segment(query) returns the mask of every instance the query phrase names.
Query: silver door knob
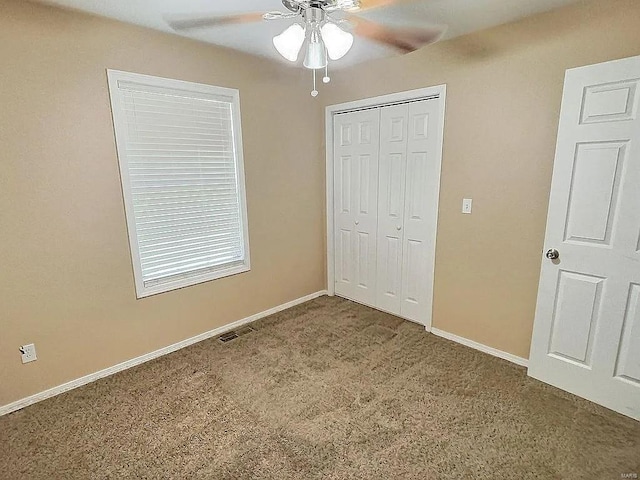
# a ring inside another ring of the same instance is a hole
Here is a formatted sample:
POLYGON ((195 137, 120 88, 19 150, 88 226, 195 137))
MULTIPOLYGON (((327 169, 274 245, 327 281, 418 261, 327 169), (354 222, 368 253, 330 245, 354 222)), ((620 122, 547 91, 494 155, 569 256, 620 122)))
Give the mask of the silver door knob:
POLYGON ((554 260, 559 258, 560 254, 559 254, 558 250, 552 248, 547 251, 545 255, 548 259, 554 260))
POLYGON ((399 232, 402 228, 403 227, 399 225, 396 227, 399 232))
POLYGON ((357 220, 353 223, 355 223, 355 225, 359 225, 359 221, 357 220))

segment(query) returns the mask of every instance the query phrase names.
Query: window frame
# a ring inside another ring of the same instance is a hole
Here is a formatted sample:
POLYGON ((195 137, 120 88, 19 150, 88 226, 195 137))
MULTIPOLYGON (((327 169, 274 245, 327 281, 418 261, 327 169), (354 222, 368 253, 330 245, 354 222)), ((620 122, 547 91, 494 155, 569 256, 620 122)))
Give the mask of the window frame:
POLYGON ((114 132, 128 235, 135 285, 136 296, 138 299, 250 271, 250 254, 245 181, 239 91, 234 89, 109 69, 107 69, 108 84, 114 132), (141 260, 138 244, 138 237, 134 211, 132 190, 129 175, 129 160, 127 156, 127 124, 123 109, 123 98, 118 92, 120 82, 150 87, 170 88, 196 94, 212 95, 228 99, 231 110, 233 145, 235 156, 236 178, 244 258, 243 262, 234 261, 214 269, 208 268, 199 274, 197 269, 165 280, 151 285, 145 285, 143 278, 141 260))

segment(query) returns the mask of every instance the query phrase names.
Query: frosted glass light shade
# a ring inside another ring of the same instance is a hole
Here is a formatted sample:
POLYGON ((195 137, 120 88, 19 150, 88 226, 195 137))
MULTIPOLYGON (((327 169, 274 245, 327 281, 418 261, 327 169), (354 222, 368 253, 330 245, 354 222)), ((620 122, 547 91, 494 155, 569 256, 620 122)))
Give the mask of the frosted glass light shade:
POLYGON ((305 31, 303 27, 298 24, 293 24, 281 33, 273 38, 273 44, 277 51, 286 59, 292 62, 296 62, 297 58, 305 39, 305 31))
POLYGON ((324 68, 328 62, 327 58, 327 54, 324 43, 318 37, 317 41, 310 41, 307 48, 307 52, 303 63, 306 68, 311 69, 317 69, 324 68))
POLYGON ((326 23, 321 30, 322 40, 323 38, 330 60, 337 60, 341 58, 349 51, 353 44, 354 39, 352 34, 346 32, 333 23, 326 23))

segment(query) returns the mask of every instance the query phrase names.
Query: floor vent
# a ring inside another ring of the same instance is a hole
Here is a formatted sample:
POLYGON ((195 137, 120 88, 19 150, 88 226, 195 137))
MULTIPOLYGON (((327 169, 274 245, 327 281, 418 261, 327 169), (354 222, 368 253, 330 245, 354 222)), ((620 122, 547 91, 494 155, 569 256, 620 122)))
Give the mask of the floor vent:
POLYGON ((236 330, 232 330, 218 337, 219 340, 224 343, 231 341, 239 337, 255 331, 252 327, 247 326, 236 330))
POLYGON ((237 335, 238 336, 242 336, 250 333, 255 331, 255 329, 249 326, 245 326, 235 331, 235 332, 237 335))

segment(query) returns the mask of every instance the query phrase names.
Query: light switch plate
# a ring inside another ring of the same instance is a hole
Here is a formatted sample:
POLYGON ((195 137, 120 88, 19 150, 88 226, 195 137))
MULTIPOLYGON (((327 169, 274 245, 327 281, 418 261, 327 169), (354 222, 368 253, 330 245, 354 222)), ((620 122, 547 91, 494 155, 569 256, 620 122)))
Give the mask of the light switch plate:
POLYGON ((471 214, 472 212, 472 199, 468 198, 464 198, 462 204, 462 213, 465 214, 471 214))

